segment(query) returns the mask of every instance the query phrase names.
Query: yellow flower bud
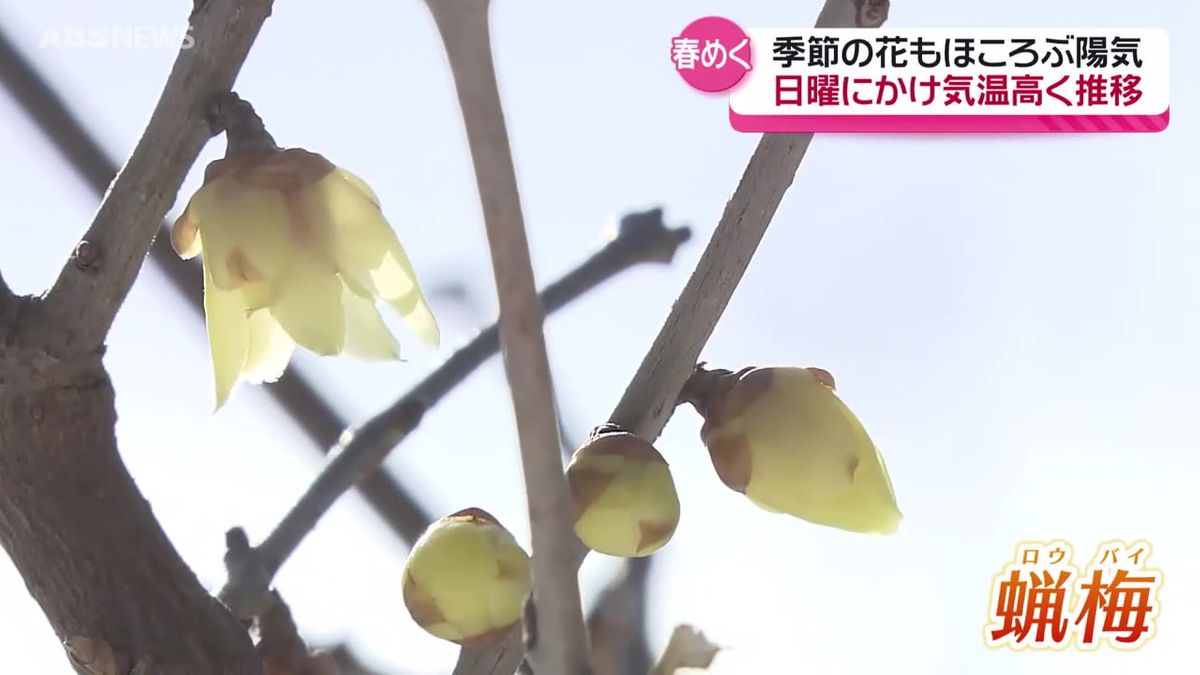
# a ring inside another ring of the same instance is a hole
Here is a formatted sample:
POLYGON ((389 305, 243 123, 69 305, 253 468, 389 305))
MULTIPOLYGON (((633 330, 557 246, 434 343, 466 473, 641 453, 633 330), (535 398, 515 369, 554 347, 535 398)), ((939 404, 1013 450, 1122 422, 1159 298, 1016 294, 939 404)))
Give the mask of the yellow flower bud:
POLYGON ((217 408, 222 406, 238 381, 269 382, 279 378, 297 344, 321 355, 349 354, 368 359, 397 359, 398 345, 375 308, 377 299, 392 305, 423 340, 437 344, 438 328, 418 285, 411 264, 381 210, 377 196, 362 180, 318 154, 299 149, 245 151, 213 162, 206 169, 204 183, 172 226, 171 243, 185 260, 203 252, 205 311, 214 370, 217 408))
POLYGON ((404 602, 414 620, 432 635, 467 646, 480 647, 500 642, 520 620, 525 600, 532 590, 530 559, 511 534, 488 513, 479 508, 469 508, 444 517, 431 525, 413 547, 405 566, 403 581, 404 602))
POLYGON ((700 433, 722 482, 767 510, 786 513, 819 524, 856 532, 893 534, 902 518, 882 456, 857 418, 834 392, 833 376, 818 368, 781 367, 777 368, 749 368, 737 373, 698 370, 684 395, 706 418, 700 433))
POLYGON ((574 453, 566 472, 576 517, 574 530, 581 541, 593 550, 614 556, 639 557, 651 554, 670 541, 679 521, 680 506, 673 479, 666 461, 651 444, 630 433, 603 426, 574 453))

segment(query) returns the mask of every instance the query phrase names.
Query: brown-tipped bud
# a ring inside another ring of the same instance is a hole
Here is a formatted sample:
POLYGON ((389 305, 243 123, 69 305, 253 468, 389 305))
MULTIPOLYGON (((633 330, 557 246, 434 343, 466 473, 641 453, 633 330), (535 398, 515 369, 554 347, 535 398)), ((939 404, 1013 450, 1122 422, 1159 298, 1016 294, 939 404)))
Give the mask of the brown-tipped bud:
POLYGON ((485 511, 477 508, 469 508, 444 517, 431 525, 414 546, 405 565, 403 581, 404 602, 415 621, 434 636, 467 646, 478 647, 498 643, 520 620, 523 604, 532 587, 529 557, 510 533, 485 511))
POLYGON ((575 532, 582 542, 595 551, 620 557, 640 557, 655 552, 670 540, 679 522, 680 506, 673 479, 666 461, 651 444, 626 431, 603 426, 575 452, 567 469, 567 476, 575 511, 575 532))
POLYGON ((883 459, 858 419, 836 395, 833 375, 819 368, 778 367, 774 368, 748 368, 738 372, 697 370, 683 395, 706 418, 701 434, 718 475, 727 486, 742 493, 763 508, 796 516, 811 522, 857 532, 893 533, 902 518, 883 459))

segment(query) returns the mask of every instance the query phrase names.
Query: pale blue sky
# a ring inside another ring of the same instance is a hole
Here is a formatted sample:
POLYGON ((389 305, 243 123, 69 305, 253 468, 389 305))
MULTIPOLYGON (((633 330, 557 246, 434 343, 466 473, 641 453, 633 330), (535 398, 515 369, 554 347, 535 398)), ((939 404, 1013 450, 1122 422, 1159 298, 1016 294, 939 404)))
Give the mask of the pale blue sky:
MULTIPOLYGON (((698 438, 699 418, 682 409, 658 443, 674 470, 683 506, 681 526, 656 569, 650 618, 655 646, 680 622, 692 622, 732 649, 717 662, 724 673, 1052 673, 1185 672, 1200 625, 1200 547, 1194 538, 1195 488, 1200 468, 1200 318, 1200 211, 1196 199, 1198 60, 1188 42, 1200 15, 1191 3, 1076 0, 985 3, 896 1, 889 22, 895 26, 1167 27, 1172 37, 1172 123, 1163 134, 1065 137, 818 137, 703 358, 718 366, 816 364, 829 369, 884 453, 906 520, 894 538, 863 537, 761 512, 718 483, 698 438), (1157 638, 1136 654, 1041 654, 989 652, 981 644, 991 583, 1020 539, 1068 538, 1083 557, 1102 539, 1149 538, 1166 579, 1157 638)), ((626 211, 661 203, 672 223, 688 223, 706 240, 757 139, 729 130, 723 101, 699 96, 682 84, 666 60, 670 36, 697 16, 723 13, 745 26, 810 26, 819 1, 532 3, 495 0, 495 47, 538 278, 548 282, 588 254, 608 221, 626 211)), ((278 2, 236 86, 255 105, 280 143, 307 147, 360 174, 374 187, 425 283, 462 277, 491 294, 487 252, 462 129, 441 48, 422 2, 278 2)), ((223 531, 236 523, 261 538, 320 468, 316 457, 259 390, 241 388, 220 415, 211 415, 210 373, 202 326, 148 266, 117 320, 106 361, 116 384, 122 454, 173 541, 207 586, 220 584, 223 531)), ((447 673, 457 650, 415 627, 400 601, 400 570, 405 553, 355 496, 341 501, 285 567, 277 583, 314 641, 347 638, 385 672, 447 673)), ((0 21, 118 157, 134 145, 174 58, 174 50, 39 50, 46 29, 85 25, 180 26, 191 2, 0 1, 0 21)), ((515 435, 501 366, 492 361, 434 411, 387 463, 438 514, 473 504, 487 508, 528 541, 515 435)), ((642 268, 623 276, 550 320, 548 338, 556 379, 577 425, 604 421, 702 249, 693 242, 670 268, 642 268)), ((51 281, 97 203, 7 98, 0 95, 0 183, 9 215, 0 222, 0 267, 17 291, 38 292, 51 281)), ((426 349, 401 331, 409 362, 386 365, 299 357, 297 365, 320 380, 337 408, 355 420, 379 410, 469 336, 474 326, 452 307, 441 305, 445 340, 441 351, 426 349)), ((52 633, 6 558, 0 565, 0 648, 13 672, 67 672, 52 633)), ((613 562, 596 559, 584 566, 585 593, 593 593, 613 562)), ((224 151, 221 141, 210 144, 184 187, 185 196, 198 187, 201 166, 224 151)))

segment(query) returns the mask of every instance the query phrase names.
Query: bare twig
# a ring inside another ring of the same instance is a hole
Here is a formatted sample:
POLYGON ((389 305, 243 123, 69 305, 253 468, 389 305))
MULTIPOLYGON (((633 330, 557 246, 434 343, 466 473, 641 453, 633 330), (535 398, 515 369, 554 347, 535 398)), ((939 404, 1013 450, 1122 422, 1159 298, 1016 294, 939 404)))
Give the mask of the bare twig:
MULTIPOLYGON (((621 272, 641 263, 670 263, 680 245, 689 240, 691 233, 688 227, 672 228, 665 226, 662 209, 655 208, 644 212, 631 213, 621 219, 617 235, 581 264, 545 288, 540 295, 546 313, 552 314, 621 272)), ((492 324, 483 330, 377 418, 385 421, 394 418, 402 407, 413 401, 419 401, 430 409, 488 358, 500 351, 499 326, 492 324)))
POLYGON ((533 601, 543 619, 543 635, 530 655, 531 664, 543 674, 582 675, 590 671, 578 582, 573 563, 575 545, 543 329, 544 310, 537 296, 515 173, 491 53, 488 19, 489 0, 427 0, 447 53, 465 125, 483 211, 500 306, 499 327, 507 377, 511 391, 518 432, 535 555, 533 563, 533 601))
POLYGON ((657 439, 673 410, 680 390, 692 371, 703 347, 728 303, 794 175, 812 138, 812 134, 767 134, 762 137, 707 247, 659 333, 611 416, 611 421, 648 440, 657 439))
MULTIPOLYGON (((754 253, 795 175, 813 137, 812 133, 763 135, 696 268, 672 309, 664 325, 609 420, 644 438, 653 440, 658 437, 676 406, 679 393, 692 372, 702 350, 739 283, 754 253)), ((856 27, 879 27, 886 18, 891 3, 886 0, 826 0, 816 23, 817 28, 856 27)))
MULTIPOLYGON (((356 429, 348 429, 331 451, 332 460, 275 529, 259 546, 251 548, 244 532, 234 529, 226 560, 229 577, 219 596, 237 615, 248 620, 255 615, 269 598, 270 582, 293 551, 335 501, 356 482, 376 469, 388 454, 417 424, 422 413, 436 405, 441 399, 501 348, 497 326, 493 324, 479 333, 388 408, 356 429)), ((690 237, 690 229, 666 227, 661 208, 623 216, 616 236, 568 274, 547 286, 540 296, 548 312, 555 312, 619 273, 643 262, 669 263, 679 245, 690 237)), ((418 537, 429 522, 417 520, 407 523, 402 535, 410 542, 418 537)))
POLYGON ((41 305, 46 328, 58 331, 56 346, 63 350, 96 349, 102 342, 115 315, 143 263, 148 248, 187 173, 213 132, 206 119, 207 106, 216 95, 230 90, 260 28, 271 10, 272 0, 209 0, 191 16, 194 46, 181 50, 147 127, 124 168, 118 174, 88 229, 41 305))
MULTIPOLYGON (((763 134, 701 258, 642 363, 609 420, 648 440, 657 439, 676 404, 679 392, 694 368, 702 349, 742 277, 783 196, 792 181, 814 134, 763 134)), ((511 675, 522 661, 522 634, 515 629, 501 646, 484 649, 462 649, 453 675, 511 675)), ((887 16, 888 0, 826 0, 817 19, 817 27, 878 27, 887 16)), ((574 543, 576 570, 587 552, 577 538, 574 543)))
POLYGON ((254 623, 258 637, 256 650, 262 662, 264 675, 340 675, 335 658, 331 653, 311 650, 299 634, 289 607, 277 592, 272 592, 269 606, 254 623))
POLYGON ((331 453, 332 459, 280 523, 258 547, 250 548, 246 534, 238 527, 228 533, 225 561, 229 577, 218 597, 242 620, 260 616, 270 607, 273 594, 269 589, 269 584, 284 562, 334 502, 360 479, 376 469, 388 452, 404 438, 418 423, 424 411, 423 405, 413 400, 391 419, 384 421, 374 420, 357 431, 347 431, 339 445, 331 453), (349 452, 351 444, 361 451, 349 452))
MULTIPOLYGON (((436 289, 429 292, 427 297, 439 297, 460 307, 469 317, 481 321, 484 317, 478 297, 473 288, 470 288, 460 280, 439 285, 436 289)), ((560 431, 560 439, 565 462, 569 460, 578 445, 571 434, 567 431, 570 427, 563 413, 562 398, 556 390, 555 396, 558 426, 560 431)), ((545 302, 543 293, 543 304, 545 302)))
MULTIPOLYGON (((649 440, 657 439, 677 404, 679 393, 693 370, 702 350, 739 283, 754 253, 795 175, 813 137, 812 133, 763 135, 701 258, 642 363, 609 420, 649 440)), ((878 27, 886 17, 889 6, 888 0, 826 0, 816 24, 820 28, 855 27, 878 27)))
POLYGON ((600 595, 587 621, 595 675, 624 675, 649 673, 653 660, 645 633, 646 594, 650 572, 655 556, 625 559, 620 572, 600 595))

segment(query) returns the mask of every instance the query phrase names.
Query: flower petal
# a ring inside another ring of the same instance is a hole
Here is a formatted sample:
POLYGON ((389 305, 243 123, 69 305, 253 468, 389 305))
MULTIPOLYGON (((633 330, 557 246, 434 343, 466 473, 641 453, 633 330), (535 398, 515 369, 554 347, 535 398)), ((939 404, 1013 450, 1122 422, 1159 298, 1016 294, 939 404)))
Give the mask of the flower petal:
POLYGON ((239 287, 248 312, 266 308, 275 300, 279 293, 279 289, 282 285, 282 278, 269 281, 262 281, 246 282, 239 287))
POLYGON ((371 283, 358 282, 385 300, 393 300, 406 296, 416 284, 416 279, 410 262, 398 240, 393 229, 381 212, 378 198, 364 181, 341 169, 321 181, 317 186, 328 209, 329 220, 336 229, 334 254, 340 268, 361 276, 367 272, 371 272, 371 283))
POLYGON ((257 188, 240 183, 233 173, 220 177, 197 192, 189 209, 202 229, 205 261, 212 271, 214 283, 220 288, 233 289, 244 283, 278 278, 284 273, 294 255, 295 244, 292 235, 292 218, 281 192, 267 188, 257 188))
POLYGON ((286 368, 296 344, 265 308, 250 313, 249 318, 248 349, 242 372, 244 378, 251 383, 273 382, 277 381, 286 368))
POLYGON ((270 305, 270 314, 298 344, 320 355, 335 355, 342 351, 345 338, 345 320, 342 302, 342 289, 343 285, 335 273, 314 259, 302 256, 293 261, 293 268, 286 278, 281 280, 277 296, 270 305))
POLYGON ((199 235, 199 223, 194 214, 190 203, 172 225, 170 234, 172 247, 183 260, 191 259, 201 252, 201 241, 199 235))
POLYGON ((420 289, 411 263, 392 228, 380 210, 378 197, 364 181, 344 169, 338 169, 318 183, 316 187, 328 210, 326 215, 333 231, 333 257, 342 275, 372 295, 392 304, 407 321, 410 327, 422 340, 435 346, 441 341, 436 321, 420 289))
POLYGON ((413 293, 407 298, 390 303, 403 316, 410 329, 428 345, 435 347, 440 343, 440 331, 435 318, 419 289, 414 289, 413 293))
MULTIPOLYGON (((363 274, 380 266, 386 254, 399 244, 394 231, 383 215, 378 204, 371 199, 372 193, 366 193, 339 175, 333 175, 320 182, 317 186, 333 230, 333 255, 341 270, 353 270, 363 274)), ((412 282, 409 277, 404 277, 405 288, 398 289, 397 293, 402 293, 412 282)))
POLYGON ((399 357, 399 348, 395 339, 381 318, 372 298, 364 293, 357 292, 348 284, 343 286, 342 301, 345 312, 345 326, 346 332, 344 350, 347 354, 370 360, 391 360, 399 357))
POLYGON ((376 207, 380 207, 381 203, 377 195, 369 185, 358 176, 346 170, 339 167, 335 171, 339 178, 347 182, 373 203, 376 207))
POLYGON ((206 263, 204 267, 204 307, 215 382, 216 410, 224 405, 237 382, 239 374, 246 360, 248 344, 248 322, 239 291, 223 290, 216 286, 206 263))

